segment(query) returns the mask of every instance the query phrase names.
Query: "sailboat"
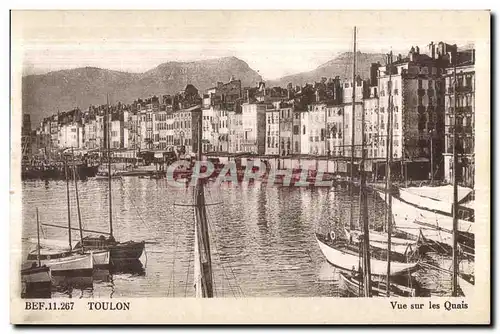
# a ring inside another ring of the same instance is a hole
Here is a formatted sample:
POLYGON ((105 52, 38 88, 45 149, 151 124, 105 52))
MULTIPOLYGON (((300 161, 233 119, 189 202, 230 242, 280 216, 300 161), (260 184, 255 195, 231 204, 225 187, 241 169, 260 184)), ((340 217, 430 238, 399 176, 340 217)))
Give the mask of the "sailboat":
MULTIPOLYGON (((369 230, 366 194, 366 178, 364 170, 365 152, 364 143, 364 139, 362 141, 362 159, 360 165, 360 204, 363 230, 360 233, 349 233, 346 239, 339 238, 337 241, 335 234, 323 235, 316 233, 316 239, 321 250, 328 262, 334 266, 344 270, 354 272, 363 271, 363 287, 365 296, 371 295, 371 275, 382 276, 388 274, 394 276, 410 272, 416 268, 418 264, 417 262, 409 262, 406 256, 393 251, 391 247, 386 244, 385 247, 374 247, 375 244, 384 242, 380 238, 373 245, 370 239, 373 234, 369 230), (390 264, 386 259, 391 259, 390 264), (364 247, 364 245, 369 245, 369 247, 364 247)), ((355 111, 356 63, 356 28, 354 28, 354 50, 353 83, 353 120, 355 111)), ((353 181, 352 177, 354 164, 354 129, 352 135, 351 156, 351 182, 353 181)), ((351 213, 350 232, 353 230, 352 223, 352 203, 351 205, 351 213)), ((362 126, 362 138, 364 138, 364 125, 362 126)), ((364 124, 364 111, 362 114, 362 124, 364 124)))
MULTIPOLYGON (((371 295, 375 297, 384 297, 388 296, 393 297, 416 297, 416 289, 399 284, 393 283, 389 284, 389 294, 387 294, 387 283, 382 280, 373 280, 371 288, 371 295)), ((344 273, 340 273, 339 275, 342 283, 349 293, 357 296, 362 289, 362 278, 358 275, 348 275, 344 273)))
MULTIPOLYGON (((75 250, 72 250, 72 243, 71 232, 73 229, 71 226, 71 221, 69 183, 69 178, 67 158, 66 156, 64 162, 66 185, 67 205, 68 227, 51 224, 41 224, 47 226, 68 229, 68 242, 69 248, 65 245, 63 246, 61 241, 53 240, 44 240, 44 243, 48 249, 52 248, 49 255, 51 258, 58 257, 63 257, 73 253, 90 254, 93 258, 93 265, 96 267, 104 267, 109 265, 109 251, 105 250, 92 250, 79 248, 75 250)), ((75 188, 75 192, 77 208, 77 213, 79 224, 80 238, 83 239, 83 229, 81 219, 77 178, 76 169, 74 162, 74 155, 72 149, 73 171, 73 177, 75 188)), ((40 240, 37 241, 40 245, 40 240)))
POLYGON ((107 123, 106 138, 107 136, 107 151, 108 169, 107 173, 108 177, 108 188, 109 210, 109 232, 101 232, 99 237, 89 236, 82 238, 81 242, 77 243, 73 249, 79 249, 83 247, 86 249, 95 250, 109 250, 111 262, 133 261, 139 259, 144 251, 145 241, 135 241, 119 242, 115 240, 113 233, 112 206, 112 197, 111 178, 112 180, 111 163, 110 136, 111 116, 109 112, 109 101, 107 101, 106 115, 107 123), (108 235, 107 239, 104 235, 108 235))
MULTIPOLYGON (((51 296, 51 281, 52 281, 50 268, 45 265, 41 266, 40 253, 40 240, 39 225, 37 222, 37 248, 38 262, 29 262, 24 264, 21 269, 21 282, 22 286, 21 297, 24 298, 49 297, 51 296)), ((37 221, 38 223, 38 208, 36 208, 37 221)))
MULTIPOLYGON (((399 188, 399 197, 406 202, 414 205, 417 209, 429 211, 434 213, 451 217, 453 208, 453 186, 448 184, 449 185, 435 186, 428 186, 399 188)), ((473 189, 466 187, 458 186, 458 199, 459 205, 465 202, 470 203, 470 197, 473 193, 473 189)), ((459 218, 468 221, 474 221, 473 209, 462 206, 461 205, 459 214, 461 214, 459 218)))
MULTIPOLYGON (((453 247, 453 217, 444 216, 423 210, 416 210, 413 205, 402 200, 396 196, 391 196, 390 201, 391 201, 394 223, 397 229, 408 234, 413 235, 417 237, 422 236, 427 239, 453 247)), ((470 256, 474 256, 474 223, 465 220, 457 219, 457 233, 458 241, 464 252, 470 256)), ((385 196, 383 192, 377 191, 378 195, 384 200, 385 196)), ((389 203, 389 198, 386 202, 389 203)))
MULTIPOLYGON (((42 252, 38 243, 37 249, 29 253, 27 259, 29 261, 38 261, 40 267, 43 265, 51 269, 50 270, 52 275, 75 276, 87 276, 92 274, 93 270, 93 257, 91 253, 75 253, 70 250, 66 251, 56 250, 45 250, 42 252)), ((38 209, 37 211, 37 234, 39 235, 40 224, 38 216, 38 209)))

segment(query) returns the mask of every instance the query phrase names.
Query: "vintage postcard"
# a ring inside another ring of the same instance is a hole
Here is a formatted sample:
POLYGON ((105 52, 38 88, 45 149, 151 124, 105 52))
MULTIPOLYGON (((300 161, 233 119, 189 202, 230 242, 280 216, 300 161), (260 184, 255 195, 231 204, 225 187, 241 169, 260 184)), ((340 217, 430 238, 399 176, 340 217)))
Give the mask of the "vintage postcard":
POLYGON ((490 324, 490 12, 484 11, 156 11, 11 11, 11 144, 11 323, 20 324, 490 324))

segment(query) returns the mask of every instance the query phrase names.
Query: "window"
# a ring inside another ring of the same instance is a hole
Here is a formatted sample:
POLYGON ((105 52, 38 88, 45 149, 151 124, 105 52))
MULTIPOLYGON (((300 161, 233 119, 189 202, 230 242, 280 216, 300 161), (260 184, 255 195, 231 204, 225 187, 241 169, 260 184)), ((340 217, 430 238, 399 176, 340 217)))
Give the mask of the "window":
POLYGON ((472 76, 468 75, 470 76, 466 76, 466 86, 470 88, 472 88, 472 76))
POLYGON ((299 127, 298 125, 294 125, 293 128, 293 133, 294 135, 298 135, 299 133, 299 127))
POLYGON ((304 124, 303 126, 303 135, 307 134, 306 133, 306 128, 304 124))

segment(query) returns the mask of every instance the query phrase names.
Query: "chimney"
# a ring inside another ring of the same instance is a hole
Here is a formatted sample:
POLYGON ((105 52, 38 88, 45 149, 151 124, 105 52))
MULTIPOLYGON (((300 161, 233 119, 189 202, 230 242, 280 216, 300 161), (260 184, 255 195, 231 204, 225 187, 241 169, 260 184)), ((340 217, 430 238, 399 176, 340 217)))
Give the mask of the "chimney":
POLYGON ((377 75, 380 64, 376 63, 372 63, 370 69, 370 86, 378 86, 378 79, 377 75))
POLYGON ((250 103, 250 93, 248 88, 246 91, 246 95, 247 103, 250 103))
POLYGON ((429 57, 433 58, 431 59, 436 59, 435 46, 433 42, 432 40, 428 46, 428 53, 429 57))

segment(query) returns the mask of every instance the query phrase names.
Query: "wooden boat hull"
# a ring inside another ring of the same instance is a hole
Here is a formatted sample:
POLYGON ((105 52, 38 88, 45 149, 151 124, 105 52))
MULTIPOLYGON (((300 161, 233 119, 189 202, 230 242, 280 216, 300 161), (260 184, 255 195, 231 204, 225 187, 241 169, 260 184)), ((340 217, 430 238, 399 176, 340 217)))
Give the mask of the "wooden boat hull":
MULTIPOLYGON (((348 271, 359 271, 362 267, 361 262, 358 255, 354 255, 334 248, 322 242, 316 237, 319 246, 323 254, 329 263, 341 269, 348 271)), ((417 262, 404 263, 400 262, 391 262, 391 276, 396 276, 411 272, 418 264, 417 262)), ((370 262, 371 266, 371 274, 374 275, 383 276, 387 274, 387 262, 385 261, 374 259, 372 258, 370 262)))
MULTIPOLYGON (((136 260, 140 258, 144 250, 145 245, 145 241, 138 242, 132 241, 124 242, 120 243, 94 237, 88 237, 83 239, 83 242, 85 249, 94 250, 105 250, 109 251, 109 259, 111 262, 122 261, 136 260)), ((79 249, 81 247, 79 242, 75 247, 75 249, 79 249)))
POLYGON ((21 270, 21 281, 22 285, 21 298, 50 298, 51 295, 52 279, 50 268, 45 266, 40 267, 34 267, 21 270))
MULTIPOLYGON (((453 185, 444 185, 446 186, 426 187, 421 187, 399 188, 400 197, 405 201, 416 205, 424 209, 436 212, 436 211, 449 216, 452 214, 453 200, 453 185)), ((459 203, 473 191, 472 189, 458 186, 458 201, 459 203)))
MULTIPOLYGON (((392 208, 395 221, 398 214, 399 218, 397 221, 398 226, 404 226, 406 221, 407 222, 411 223, 416 222, 421 225, 438 229, 452 231, 453 227, 453 217, 439 213, 426 210, 406 202, 392 195, 392 208)), ((474 234, 474 223, 469 221, 458 219, 458 230, 461 232, 474 234)), ((379 196, 384 200, 384 195, 382 192, 378 192, 379 196)))
MULTIPOLYGON (((402 255, 404 254, 408 254, 417 248, 417 241, 413 240, 404 239, 395 237, 391 237, 391 251, 402 255)), ((387 249, 388 244, 387 241, 387 233, 381 233, 373 231, 370 231, 369 236, 370 234, 370 246, 375 247, 381 249, 387 249)), ((357 237, 353 237, 353 241, 357 242, 356 241, 357 237)), ((359 231, 356 232, 360 233, 359 231)))
MULTIPOLYGON (((93 257, 91 253, 86 254, 72 254, 65 256, 53 258, 49 256, 42 257, 41 261, 41 265, 44 265, 50 268, 52 275, 84 276, 88 275, 92 275, 94 263, 93 262, 93 257)), ((31 259, 34 254, 36 259, 36 255, 32 252, 30 257, 31 259)))
MULTIPOLYGON (((347 275, 343 273, 340 273, 340 277, 342 284, 347 291, 351 294, 355 296, 361 297, 362 291, 362 286, 359 279, 354 278, 347 275)), ((391 297, 415 297, 415 290, 410 288, 399 286, 400 285, 391 284, 389 293, 391 297)), ((376 297, 387 297, 386 288, 385 282, 379 281, 373 281, 371 288, 371 296, 376 297)))
POLYGON ((118 260, 125 261, 136 260, 140 258, 144 250, 145 242, 138 242, 128 241, 130 242, 120 243, 110 248, 111 258, 114 261, 118 260))
MULTIPOLYGON (((97 175, 93 178, 96 180, 108 180, 108 176, 103 176, 97 175)), ((115 175, 111 176, 111 179, 120 179, 122 178, 121 175, 115 175)))
POLYGON ((107 250, 94 250, 89 252, 91 253, 93 258, 94 268, 102 267, 106 267, 109 266, 110 262, 110 252, 107 250))
POLYGON ((465 297, 470 297, 474 295, 474 284, 473 284, 460 276, 458 276, 459 285, 465 297))

